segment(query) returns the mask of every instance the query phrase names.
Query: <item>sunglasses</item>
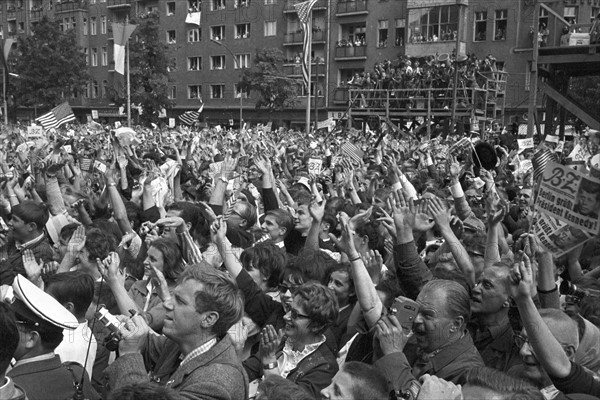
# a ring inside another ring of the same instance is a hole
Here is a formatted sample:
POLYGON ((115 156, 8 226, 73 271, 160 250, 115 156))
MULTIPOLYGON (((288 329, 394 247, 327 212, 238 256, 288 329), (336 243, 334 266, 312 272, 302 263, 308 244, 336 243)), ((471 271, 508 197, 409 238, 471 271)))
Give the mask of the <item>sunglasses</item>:
POLYGON ((292 308, 291 308, 289 312, 290 313, 290 317, 292 320, 296 320, 299 318, 303 318, 310 319, 312 318, 308 316, 300 313, 296 310, 292 308))
POLYGON ((279 290, 281 293, 285 293, 289 290, 292 293, 296 290, 299 285, 294 285, 282 283, 282 284, 279 285, 279 290))

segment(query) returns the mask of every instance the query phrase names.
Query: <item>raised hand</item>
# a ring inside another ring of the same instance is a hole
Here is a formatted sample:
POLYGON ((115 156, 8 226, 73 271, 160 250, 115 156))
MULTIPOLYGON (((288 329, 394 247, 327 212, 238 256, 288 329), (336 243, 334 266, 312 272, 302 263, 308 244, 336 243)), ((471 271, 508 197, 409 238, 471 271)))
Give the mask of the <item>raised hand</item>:
POLYGON ((400 323, 395 315, 388 315, 380 317, 382 318, 377 322, 375 335, 379 341, 379 344, 384 355, 386 355, 398 352, 402 352, 407 342, 410 337, 411 333, 405 333, 400 323))
POLYGON ((28 278, 31 282, 36 283, 41 279, 42 272, 44 264, 40 260, 39 264, 33 253, 30 249, 29 249, 23 251, 22 260, 25 271, 28 278))
POLYGON ((450 225, 450 214, 448 209, 440 198, 435 197, 428 200, 428 207, 430 215, 432 216, 436 224, 441 227, 445 227, 450 225))
POLYGON ((81 225, 76 228, 67 245, 67 251, 71 253, 78 253, 84 248, 86 239, 85 233, 85 229, 83 225, 81 225))
POLYGON ((259 353, 263 364, 267 364, 276 361, 276 353, 280 345, 283 338, 283 331, 280 329, 278 333, 272 325, 266 325, 263 329, 260 334, 260 338, 259 353))
POLYGON ((518 259, 519 261, 515 262, 512 270, 508 277, 511 297, 516 301, 523 300, 531 297, 533 290, 533 275, 531 262, 528 256, 520 250, 518 259))
POLYGON ((227 228, 227 224, 223 217, 220 216, 211 224, 210 229, 211 241, 214 243, 222 243, 226 238, 227 228))
POLYGON ((325 211, 325 201, 318 202, 316 201, 312 201, 309 206, 308 209, 310 214, 314 220, 320 223, 322 221, 325 211))

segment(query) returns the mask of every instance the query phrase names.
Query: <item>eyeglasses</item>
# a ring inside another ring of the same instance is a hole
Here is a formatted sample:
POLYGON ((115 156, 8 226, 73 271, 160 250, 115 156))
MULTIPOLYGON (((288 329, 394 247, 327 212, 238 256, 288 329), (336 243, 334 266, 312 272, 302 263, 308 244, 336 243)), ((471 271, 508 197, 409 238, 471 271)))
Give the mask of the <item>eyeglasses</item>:
POLYGON ((529 338, 518 334, 513 334, 513 339, 516 346, 520 349, 525 343, 529 343, 529 338))
POLYGON ((290 313, 290 317, 292 320, 296 320, 299 318, 303 318, 310 319, 312 318, 308 316, 300 313, 296 310, 292 308, 291 308, 289 312, 290 313))
POLYGON ((282 293, 286 293, 288 290, 293 293, 297 288, 300 285, 296 285, 283 283, 279 285, 279 291, 282 293))

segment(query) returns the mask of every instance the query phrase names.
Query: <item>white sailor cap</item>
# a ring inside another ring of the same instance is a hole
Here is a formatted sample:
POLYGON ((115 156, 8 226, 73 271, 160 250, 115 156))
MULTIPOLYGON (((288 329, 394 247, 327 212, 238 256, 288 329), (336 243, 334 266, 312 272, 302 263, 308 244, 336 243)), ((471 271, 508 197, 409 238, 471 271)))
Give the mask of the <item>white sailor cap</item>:
POLYGON ((35 285, 26 278, 19 274, 14 280, 13 285, 15 300, 11 307, 17 315, 25 319, 30 323, 36 326, 54 327, 73 330, 78 326, 78 322, 75 316, 64 307, 58 301, 35 285))

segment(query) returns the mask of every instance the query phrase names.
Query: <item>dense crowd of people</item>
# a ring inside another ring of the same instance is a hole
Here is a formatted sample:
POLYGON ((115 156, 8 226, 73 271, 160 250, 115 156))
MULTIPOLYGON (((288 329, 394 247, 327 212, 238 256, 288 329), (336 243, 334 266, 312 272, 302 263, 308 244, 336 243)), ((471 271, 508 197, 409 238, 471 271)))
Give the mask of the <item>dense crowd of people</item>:
MULTIPOLYGON (((570 162, 570 146, 539 140, 539 149, 524 148, 497 122, 483 138, 443 132, 427 138, 424 129, 399 130, 392 124, 372 135, 351 129, 307 133, 262 125, 249 130, 112 128, 92 124, 57 129, 33 138, 18 128, 2 127, 0 215, 0 399, 9 399, 315 399, 576 399, 600 397, 600 328, 599 241, 594 237, 557 258, 532 231, 536 214, 534 168, 525 168, 539 151, 554 152, 565 164, 570 162)), ((445 67, 406 61, 398 72, 388 62, 375 65, 376 81, 413 71, 410 79, 443 72, 445 67)), ((597 137, 577 137, 573 143, 597 153, 597 137)), ((492 60, 469 60, 466 68, 491 68, 492 60)), ((593 193, 579 208, 600 209, 600 202, 593 193)))

